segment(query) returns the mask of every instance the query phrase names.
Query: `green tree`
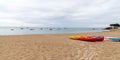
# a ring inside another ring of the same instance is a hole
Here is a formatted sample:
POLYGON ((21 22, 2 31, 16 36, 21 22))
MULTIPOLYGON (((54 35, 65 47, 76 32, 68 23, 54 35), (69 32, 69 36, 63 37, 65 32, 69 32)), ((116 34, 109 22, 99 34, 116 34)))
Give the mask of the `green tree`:
POLYGON ((115 29, 119 29, 117 28, 120 27, 120 24, 116 23, 115 24, 111 24, 109 25, 115 29))

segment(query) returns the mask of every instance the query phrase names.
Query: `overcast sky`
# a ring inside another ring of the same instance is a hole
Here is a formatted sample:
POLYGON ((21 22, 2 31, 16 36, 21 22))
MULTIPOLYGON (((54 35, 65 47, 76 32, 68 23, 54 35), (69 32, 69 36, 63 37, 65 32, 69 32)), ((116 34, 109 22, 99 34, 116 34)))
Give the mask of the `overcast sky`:
POLYGON ((47 27, 104 27, 112 23, 120 23, 120 0, 0 0, 0 26, 30 26, 47 27))

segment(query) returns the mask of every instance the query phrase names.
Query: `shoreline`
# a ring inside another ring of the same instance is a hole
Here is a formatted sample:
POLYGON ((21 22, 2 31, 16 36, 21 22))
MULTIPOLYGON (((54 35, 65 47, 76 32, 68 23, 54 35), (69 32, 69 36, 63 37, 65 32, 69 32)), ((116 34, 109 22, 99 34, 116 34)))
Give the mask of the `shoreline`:
MULTIPOLYGON (((112 29, 112 30, 108 30, 108 31, 101 31, 101 32, 56 33, 55 34, 53 33, 53 34, 17 34, 17 35, 0 35, 0 38, 1 36, 32 36, 32 35, 97 35, 98 34, 98 35, 109 36, 109 34, 111 34, 111 33, 116 33, 119 38, 120 36, 118 36, 118 33, 117 32, 120 32, 120 29, 112 29), (104 35, 104 32, 106 35, 104 35), (108 34, 108 35, 107 34, 108 34)), ((113 35, 112 36, 113 36, 113 35)))
MULTIPOLYGON (((103 31, 93 32, 77 32, 65 33, 45 33, 41 34, 43 33, 39 34, 10 34, 6 35, 8 34, 4 35, 0 35, 1 36, 18 36, 25 35, 23 36, 28 35, 57 35, 55 34, 61 35, 65 35, 63 34, 67 35, 72 34, 76 34, 83 33, 81 34, 88 33, 96 33, 107 32, 111 32, 111 30, 109 30, 105 31, 107 30, 103 31)), ((114 30, 113 29, 113 31, 114 31, 114 30)))
POLYGON ((105 31, 101 28, 97 28, 95 29, 89 28, 66 28, 68 29, 60 28, 50 28, 46 29, 36 28, 28 28, 30 29, 24 28, 2 28, 0 31, 0 35, 27 35, 31 34, 29 35, 36 34, 62 34, 66 33, 64 34, 72 33, 76 33, 89 32, 98 32, 105 31))

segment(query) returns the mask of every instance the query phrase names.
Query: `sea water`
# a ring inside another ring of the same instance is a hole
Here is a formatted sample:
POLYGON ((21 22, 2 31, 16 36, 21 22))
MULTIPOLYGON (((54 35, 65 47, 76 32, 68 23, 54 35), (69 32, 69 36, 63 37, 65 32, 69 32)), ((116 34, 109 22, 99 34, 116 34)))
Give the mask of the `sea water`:
POLYGON ((64 28, 50 27, 0 27, 0 35, 19 35, 32 34, 57 34, 70 33, 74 33, 87 32, 99 32, 104 31, 103 28, 64 28))

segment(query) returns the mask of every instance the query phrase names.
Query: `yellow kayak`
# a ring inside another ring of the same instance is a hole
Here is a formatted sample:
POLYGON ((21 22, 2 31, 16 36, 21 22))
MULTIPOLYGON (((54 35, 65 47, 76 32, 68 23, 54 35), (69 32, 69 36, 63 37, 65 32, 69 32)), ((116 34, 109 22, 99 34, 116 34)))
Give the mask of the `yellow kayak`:
POLYGON ((91 42, 99 41, 103 41, 104 39, 104 37, 102 36, 69 36, 70 39, 78 40, 87 41, 93 41, 91 42))

